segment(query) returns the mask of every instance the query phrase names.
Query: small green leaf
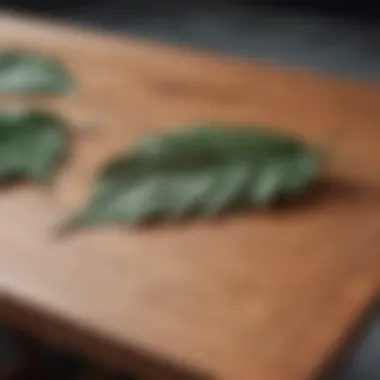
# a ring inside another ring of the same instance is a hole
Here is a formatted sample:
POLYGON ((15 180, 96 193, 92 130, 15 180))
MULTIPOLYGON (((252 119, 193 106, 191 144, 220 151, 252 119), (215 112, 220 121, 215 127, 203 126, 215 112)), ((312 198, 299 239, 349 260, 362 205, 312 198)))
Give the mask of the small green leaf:
POLYGON ((58 62, 51 58, 35 53, 23 51, 7 50, 0 50, 0 92, 4 92, 8 93, 17 92, 32 93, 30 92, 45 93, 60 93, 69 91, 73 86, 72 80, 67 72, 58 62))
POLYGON ((87 204, 67 221, 63 223, 63 231, 83 226, 109 222, 117 222, 130 225, 155 219, 167 220, 187 217, 191 215, 212 216, 229 209, 245 207, 265 206, 281 198, 296 196, 306 191, 312 181, 316 176, 322 161, 322 152, 293 137, 258 128, 229 128, 217 125, 192 128, 160 136, 143 139, 138 145, 127 154, 108 163, 98 176, 94 193, 87 204))
POLYGON ((65 127, 65 123, 57 116, 45 111, 3 111, 0 111, 0 181, 6 181, 16 178, 24 178, 35 181, 42 182, 50 180, 68 151, 68 134, 65 127))

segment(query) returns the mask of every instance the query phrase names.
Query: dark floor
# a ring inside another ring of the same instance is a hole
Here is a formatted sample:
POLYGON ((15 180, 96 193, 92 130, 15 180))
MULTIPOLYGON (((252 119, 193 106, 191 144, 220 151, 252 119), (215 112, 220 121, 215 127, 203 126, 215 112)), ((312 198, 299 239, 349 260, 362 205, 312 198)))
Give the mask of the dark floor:
MULTIPOLYGON (((379 17, 372 12, 368 12, 365 18, 359 17, 359 11, 352 11, 349 18, 334 14, 314 13, 310 11, 290 10, 285 7, 265 8, 254 6, 224 4, 223 1, 206 0, 206 3, 195 0, 191 5, 179 1, 169 5, 162 1, 158 5, 152 0, 129 1, 111 0, 105 2, 99 1, 90 5, 63 6, 60 11, 49 12, 55 17, 63 18, 74 22, 91 25, 109 30, 143 35, 176 43, 185 44, 222 51, 241 56, 264 59, 288 65, 305 66, 318 70, 365 78, 370 81, 380 80, 380 28, 379 17)), ((334 370, 329 376, 329 380, 380 380, 380 318, 375 318, 367 327, 353 353, 348 356, 338 370, 334 370)), ((10 350, 2 348, 0 336, 0 361, 8 356, 10 350)), ((363 2, 357 2, 363 11, 363 2)))

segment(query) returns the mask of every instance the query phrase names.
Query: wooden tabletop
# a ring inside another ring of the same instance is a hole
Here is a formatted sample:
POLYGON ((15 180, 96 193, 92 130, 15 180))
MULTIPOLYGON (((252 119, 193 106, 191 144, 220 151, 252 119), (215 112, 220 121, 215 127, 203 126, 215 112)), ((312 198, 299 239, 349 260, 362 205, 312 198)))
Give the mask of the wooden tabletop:
MULTIPOLYGON (((77 80, 79 91, 65 99, 28 99, 24 102, 41 103, 60 110, 76 125, 94 128, 94 133, 76 133, 71 158, 58 177, 52 195, 30 187, 7 188, 0 191, 0 318, 75 348, 96 358, 151 379, 280 380, 305 380, 316 374, 323 363, 337 351, 377 292, 380 251, 380 89, 368 84, 307 74, 302 72, 196 53, 126 38, 113 37, 3 15, 0 19, 0 46, 23 47, 55 56, 65 62, 77 80), (59 219, 86 197, 95 171, 107 157, 127 147, 141 135, 177 127, 183 124, 205 120, 275 125, 280 129, 299 133, 312 142, 324 142, 337 128, 345 131, 333 153, 325 183, 310 201, 296 207, 273 211, 244 214, 218 220, 172 224, 141 231, 112 228, 101 228, 59 240, 53 236, 52 229, 59 219)), ((1 97, 2 104, 22 101, 1 97)))

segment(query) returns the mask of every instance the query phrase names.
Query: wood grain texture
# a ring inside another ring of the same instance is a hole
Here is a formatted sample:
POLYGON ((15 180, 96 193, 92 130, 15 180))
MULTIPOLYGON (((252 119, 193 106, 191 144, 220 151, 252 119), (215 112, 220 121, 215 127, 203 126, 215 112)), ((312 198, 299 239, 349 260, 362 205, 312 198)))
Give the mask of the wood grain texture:
MULTIPOLYGON (((72 158, 59 175, 51 195, 32 188, 2 189, 0 196, 0 317, 37 333, 52 337, 97 358, 152 379, 281 380, 305 380, 316 374, 321 364, 337 350, 377 291, 380 245, 380 90, 376 86, 270 67, 262 63, 252 63, 194 53, 125 38, 109 37, 69 28, 16 19, 5 15, 0 20, 0 45, 27 48, 48 53, 63 60, 78 80, 79 90, 67 99, 28 99, 24 101, 57 108, 78 125, 94 126, 94 134, 78 134, 73 140, 72 158), (148 230, 105 228, 81 233, 64 240, 53 238, 52 229, 58 220, 86 197, 95 171, 107 157, 126 148, 142 135, 172 128, 182 124, 206 120, 271 124, 298 133, 313 142, 321 142, 338 129, 344 128, 345 132, 334 154, 324 183, 308 202, 293 208, 245 214, 210 222, 205 221, 166 225, 148 230)), ((15 99, 1 97, 2 104, 15 103, 15 99)))

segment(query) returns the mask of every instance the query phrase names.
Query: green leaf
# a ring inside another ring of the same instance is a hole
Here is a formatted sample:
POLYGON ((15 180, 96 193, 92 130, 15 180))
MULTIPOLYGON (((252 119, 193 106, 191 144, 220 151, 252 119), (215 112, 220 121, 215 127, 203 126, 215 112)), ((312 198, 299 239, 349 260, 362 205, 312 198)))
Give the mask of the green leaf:
POLYGON ((57 116, 45 111, 3 111, 0 111, 0 181, 6 181, 16 178, 23 178, 40 182, 44 182, 50 180, 68 151, 69 141, 64 122, 57 116))
POLYGON ((127 154, 108 163, 98 176, 94 193, 88 203, 67 221, 63 223, 63 230, 108 222, 117 222, 130 225, 155 219, 167 220, 183 218, 193 215, 208 217, 229 209, 265 206, 281 198, 292 197, 304 193, 317 174, 322 160, 322 154, 316 149, 293 137, 258 128, 230 128, 215 125, 197 127, 161 136, 145 138, 127 154))
POLYGON ((69 91, 73 86, 72 81, 69 75, 61 65, 55 60, 36 53, 12 50, 0 50, 0 92, 18 92, 26 93, 34 92, 41 93, 60 93, 69 91))

